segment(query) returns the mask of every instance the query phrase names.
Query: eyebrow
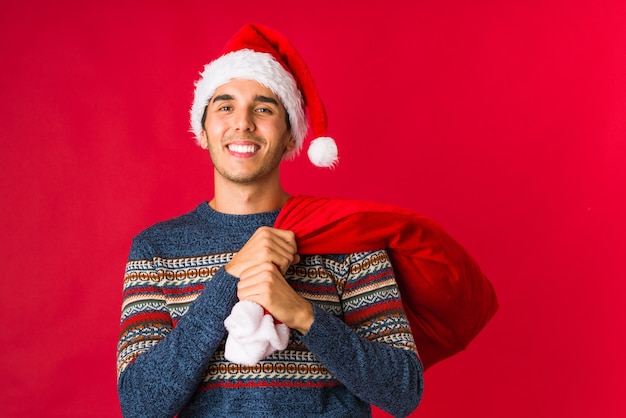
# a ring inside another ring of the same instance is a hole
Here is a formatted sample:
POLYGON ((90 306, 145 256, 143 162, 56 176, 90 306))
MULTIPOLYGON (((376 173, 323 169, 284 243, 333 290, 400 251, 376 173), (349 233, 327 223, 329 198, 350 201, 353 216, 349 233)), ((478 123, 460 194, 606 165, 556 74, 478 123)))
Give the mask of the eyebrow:
POLYGON ((220 101, 225 101, 232 100, 235 98, 231 95, 227 94, 223 94, 221 95, 215 96, 211 101, 215 103, 215 102, 220 101))
POLYGON ((255 97, 255 101, 261 102, 264 103, 269 103, 279 106, 278 102, 274 98, 260 95, 256 95, 255 97))
MULTIPOLYGON (((275 104, 273 105, 279 106, 279 104, 276 99, 275 99, 271 97, 260 95, 256 95, 254 99, 255 102, 268 103, 275 104)), ((235 97, 229 94, 224 94, 216 96, 211 100, 214 103, 218 101, 226 101, 233 100, 236 98, 235 97)))

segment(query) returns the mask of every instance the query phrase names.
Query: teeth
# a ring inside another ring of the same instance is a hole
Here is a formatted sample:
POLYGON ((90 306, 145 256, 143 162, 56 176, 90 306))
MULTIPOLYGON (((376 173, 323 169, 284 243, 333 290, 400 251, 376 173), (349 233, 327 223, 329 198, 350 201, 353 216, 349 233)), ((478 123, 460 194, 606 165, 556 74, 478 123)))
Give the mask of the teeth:
POLYGON ((253 153, 256 149, 257 148, 253 145, 245 145, 235 144, 231 144, 227 147, 232 151, 238 153, 253 153))

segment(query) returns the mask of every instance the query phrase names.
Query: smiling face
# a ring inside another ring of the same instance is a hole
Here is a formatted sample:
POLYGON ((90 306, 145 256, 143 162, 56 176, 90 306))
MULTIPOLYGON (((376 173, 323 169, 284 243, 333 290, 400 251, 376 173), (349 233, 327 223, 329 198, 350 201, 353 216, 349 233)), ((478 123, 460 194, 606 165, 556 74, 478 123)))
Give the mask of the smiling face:
POLYGON ((287 116, 283 105, 273 92, 255 81, 236 79, 217 88, 206 109, 206 115, 200 145, 209 151, 216 173, 216 180, 220 179, 239 184, 249 184, 274 178, 278 181, 279 164, 284 154, 293 149, 295 145, 287 124, 287 116))

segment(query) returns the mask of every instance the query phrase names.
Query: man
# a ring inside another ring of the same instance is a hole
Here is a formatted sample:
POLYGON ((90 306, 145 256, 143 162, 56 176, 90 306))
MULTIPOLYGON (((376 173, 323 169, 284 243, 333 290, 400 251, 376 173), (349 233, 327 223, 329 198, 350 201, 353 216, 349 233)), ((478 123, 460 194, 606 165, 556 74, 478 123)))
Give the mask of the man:
POLYGON ((121 334, 118 349, 118 390, 124 416, 235 417, 370 417, 370 403, 396 416, 406 416, 417 407, 423 393, 423 368, 394 278, 394 270, 384 247, 344 254, 299 255, 298 238, 293 231, 273 227, 284 205, 292 201, 280 184, 280 161, 298 154, 307 131, 306 104, 316 140, 309 149, 309 158, 318 166, 336 165, 336 146, 326 135, 326 115, 305 63, 285 38, 274 30, 256 25, 246 25, 225 48, 225 53, 206 67, 197 85, 191 113, 192 126, 201 147, 209 151, 214 167, 214 197, 186 215, 150 227, 134 238, 125 276, 121 334), (229 356, 230 337, 249 325, 245 318, 225 329, 234 307, 244 302, 260 308, 276 327, 289 327, 287 338, 245 365, 231 361, 256 340, 243 338, 229 356))

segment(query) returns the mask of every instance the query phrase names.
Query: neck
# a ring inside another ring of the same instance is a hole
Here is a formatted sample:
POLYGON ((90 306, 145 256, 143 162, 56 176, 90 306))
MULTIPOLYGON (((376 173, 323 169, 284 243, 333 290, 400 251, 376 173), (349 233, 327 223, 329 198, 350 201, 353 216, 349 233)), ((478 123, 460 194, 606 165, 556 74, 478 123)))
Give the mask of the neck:
POLYGON ((227 183, 215 180, 215 196, 208 204, 215 210, 222 213, 243 215, 244 214, 252 214, 266 212, 281 209, 290 196, 282 188, 279 182, 261 185, 255 184, 251 185, 227 183))

